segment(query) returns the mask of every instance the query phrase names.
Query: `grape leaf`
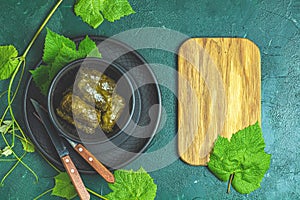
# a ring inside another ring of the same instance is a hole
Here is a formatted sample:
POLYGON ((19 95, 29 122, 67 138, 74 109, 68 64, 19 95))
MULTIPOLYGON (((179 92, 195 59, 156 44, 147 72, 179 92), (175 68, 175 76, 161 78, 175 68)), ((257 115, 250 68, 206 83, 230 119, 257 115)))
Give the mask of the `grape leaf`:
POLYGON ((111 22, 115 22, 113 21, 118 20, 122 17, 127 16, 131 14, 134 14, 135 12, 130 5, 128 1, 129 0, 103 0, 103 2, 101 5, 101 11, 106 19, 111 22))
POLYGON ((0 133, 4 134, 8 132, 9 132, 10 128, 11 129, 13 122, 12 120, 4 120, 1 125, 0 128, 0 133))
POLYGON ((9 78, 11 77, 19 62, 20 62, 18 58, 17 60, 18 52, 14 46, 13 45, 9 45, 7 46, 0 46, 0 80, 4 80, 9 78))
POLYGON ((152 200, 155 198, 156 194, 157 187, 150 175, 142 168, 139 169, 139 170, 135 172, 131 170, 130 171, 126 170, 119 170, 115 171, 114 175, 115 177, 115 183, 113 184, 109 184, 110 189, 114 191, 105 196, 105 197, 109 199, 120 200, 137 200, 135 199, 142 200, 152 200))
POLYGON ((52 191, 51 195, 53 195, 64 198, 69 199, 71 199, 78 195, 77 194, 75 189, 71 182, 71 181, 67 173, 65 172, 60 172, 57 176, 53 177, 55 178, 55 185, 52 191))
POLYGON ((76 49, 71 48, 65 45, 62 45, 62 46, 57 53, 57 54, 53 61, 48 67, 50 67, 49 75, 50 79, 54 78, 56 74, 60 71, 60 69, 68 63, 79 58, 85 57, 84 55, 80 56, 76 49))
POLYGON ((80 42, 78 49, 80 56, 83 57, 87 56, 88 57, 94 57, 101 58, 101 55, 98 49, 99 48, 96 48, 94 41, 93 41, 87 36, 86 35, 85 39, 80 42))
POLYGON ((97 28, 104 20, 103 16, 100 12, 100 8, 101 0, 80 0, 75 4, 74 9, 74 11, 76 15, 81 17, 84 22, 85 22, 94 28, 97 28))
POLYGON ((36 85, 37 86, 38 86, 42 94, 47 95, 48 90, 50 86, 51 82, 49 74, 50 72, 50 67, 44 65, 40 65, 39 67, 33 70, 29 70, 29 71, 32 75, 34 81, 36 85))
POLYGON ((232 175, 233 177, 232 182, 232 186, 239 192, 243 194, 247 194, 259 188, 265 173, 266 173, 270 166, 271 155, 264 152, 265 144, 262 132, 260 127, 258 123, 256 123, 248 127, 233 134, 230 140, 219 136, 215 143, 213 150, 210 156, 210 160, 208 163, 208 167, 216 177, 223 181, 228 181, 232 175))
POLYGON ((23 150, 30 153, 35 152, 35 148, 34 148, 33 144, 26 140, 21 140, 22 146, 23 146, 23 150))
POLYGON ((104 18, 111 22, 118 20, 122 17, 135 13, 128 1, 129 0, 78 0, 74 7, 74 11, 76 15, 81 17, 83 21, 87 23, 94 28, 97 28, 104 20, 104 18))
POLYGON ((0 150, 0 156, 5 155, 3 156, 7 156, 6 157, 12 154, 13 152, 9 146, 6 146, 4 149, 0 150))
POLYGON ((45 40, 44 48, 43 61, 48 64, 49 64, 53 63, 55 59, 58 55, 60 53, 60 49, 64 46, 68 47, 71 49, 76 50, 76 44, 71 40, 70 39, 58 34, 54 32, 49 29, 47 29, 47 34, 45 40))
POLYGON ((47 33, 45 41, 44 50, 43 60, 45 64, 33 70, 30 70, 30 72, 36 85, 40 88, 42 94, 47 95, 51 82, 60 69, 64 67, 67 64, 77 59, 87 57, 96 57, 101 58, 101 55, 94 41, 93 41, 87 36, 81 41, 79 45, 78 50, 76 48, 76 44, 71 40, 63 36, 53 32, 49 29, 47 29, 47 33))

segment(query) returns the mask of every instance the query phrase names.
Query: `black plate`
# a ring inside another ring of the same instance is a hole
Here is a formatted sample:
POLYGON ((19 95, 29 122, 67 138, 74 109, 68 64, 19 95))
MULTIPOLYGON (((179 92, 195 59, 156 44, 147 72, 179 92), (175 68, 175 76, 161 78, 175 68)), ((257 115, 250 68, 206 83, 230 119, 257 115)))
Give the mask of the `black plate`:
MULTIPOLYGON (((156 79, 143 57, 130 47, 118 41, 104 37, 96 36, 89 36, 97 45, 102 55, 102 58, 120 65, 129 73, 138 87, 136 91, 139 97, 137 100, 141 110, 139 117, 135 119, 138 126, 132 129, 126 140, 116 146, 110 144, 110 142, 97 144, 84 144, 98 159, 110 169, 118 169, 123 167, 136 158, 146 149, 153 137, 157 129, 159 123, 161 112, 161 98, 158 84, 156 79)), ((24 94, 24 120, 27 131, 26 132, 38 150, 56 167, 63 170, 63 166, 52 143, 43 126, 34 115, 34 109, 30 101, 30 97, 36 100, 41 104, 46 107, 47 103, 47 98, 41 94, 39 90, 35 85, 30 75, 24 94)), ((93 169, 78 155, 66 141, 64 141, 76 166, 81 173, 95 173, 93 169)), ((78 44, 84 37, 73 39, 78 44)), ((36 67, 38 67, 42 62, 41 60, 36 67)))

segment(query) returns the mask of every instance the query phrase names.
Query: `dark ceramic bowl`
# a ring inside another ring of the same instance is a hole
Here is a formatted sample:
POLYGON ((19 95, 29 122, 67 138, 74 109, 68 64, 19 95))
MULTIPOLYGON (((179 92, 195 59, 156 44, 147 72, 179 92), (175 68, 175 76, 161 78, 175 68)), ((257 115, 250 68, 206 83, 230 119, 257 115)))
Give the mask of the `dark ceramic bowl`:
POLYGON ((136 100, 132 79, 126 75, 125 70, 123 70, 121 66, 111 63, 109 63, 102 59, 92 58, 87 58, 83 59, 77 60, 70 63, 60 70, 53 80, 50 87, 48 95, 48 111, 52 121, 55 126, 63 136, 76 142, 83 143, 98 143, 115 140, 118 144, 128 136, 128 129, 132 129, 134 127, 128 127, 133 116, 138 116, 140 111, 139 107, 136 103, 135 98, 136 100), (125 101, 125 107, 119 119, 111 132, 107 133, 103 131, 100 127, 96 129, 96 132, 92 134, 88 134, 61 118, 57 113, 56 109, 59 107, 65 92, 68 90, 72 90, 75 95, 77 91, 73 88, 78 70, 82 67, 89 69, 95 69, 99 71, 115 81, 116 83, 116 93, 123 97, 125 101))

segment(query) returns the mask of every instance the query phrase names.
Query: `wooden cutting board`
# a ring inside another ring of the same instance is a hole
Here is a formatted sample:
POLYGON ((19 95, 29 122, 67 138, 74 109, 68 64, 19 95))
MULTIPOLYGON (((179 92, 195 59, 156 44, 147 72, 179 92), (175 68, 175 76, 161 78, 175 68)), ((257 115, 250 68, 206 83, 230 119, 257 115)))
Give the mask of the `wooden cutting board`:
POLYGON ((209 154, 213 147, 214 142, 218 135, 230 138, 232 134, 256 122, 261 122, 261 74, 260 53, 258 48, 254 43, 247 39, 241 38, 194 38, 188 40, 182 44, 179 50, 178 63, 178 149, 180 157, 186 162, 192 165, 206 165, 209 160, 209 154))

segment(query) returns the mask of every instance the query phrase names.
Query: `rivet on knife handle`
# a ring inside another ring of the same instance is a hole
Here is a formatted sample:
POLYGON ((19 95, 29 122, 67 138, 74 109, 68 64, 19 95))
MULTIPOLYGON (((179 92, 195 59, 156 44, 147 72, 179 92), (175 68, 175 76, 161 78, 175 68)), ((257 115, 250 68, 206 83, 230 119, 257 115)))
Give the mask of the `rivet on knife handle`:
POLYGON ((114 183, 115 179, 114 180, 114 175, 101 163, 99 162, 95 156, 86 149, 83 145, 79 144, 77 144, 74 148, 98 173, 99 174, 104 178, 107 182, 114 183))
POLYGON ((69 156, 70 155, 68 155, 61 158, 63 164, 77 192, 77 193, 81 200, 88 200, 90 199, 90 195, 86 189, 80 176, 80 175, 71 159, 69 156))

